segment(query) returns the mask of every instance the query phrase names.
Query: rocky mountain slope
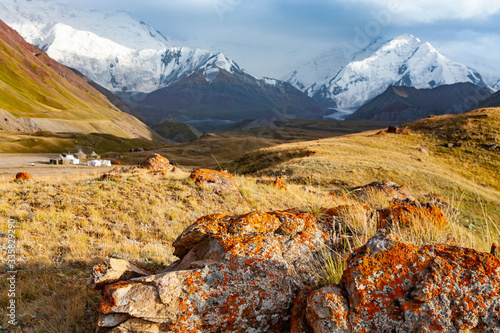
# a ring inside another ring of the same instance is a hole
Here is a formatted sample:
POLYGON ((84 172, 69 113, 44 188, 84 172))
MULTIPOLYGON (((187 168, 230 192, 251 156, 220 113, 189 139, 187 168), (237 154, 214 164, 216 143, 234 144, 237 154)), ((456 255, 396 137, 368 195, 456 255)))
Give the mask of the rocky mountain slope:
POLYGON ((231 123, 244 119, 267 118, 304 118, 311 119, 320 118, 329 112, 290 84, 280 81, 265 78, 260 80, 240 69, 236 64, 229 69, 201 69, 188 77, 171 85, 130 101, 137 111, 143 115, 147 122, 152 123, 162 122, 167 119, 175 119, 179 121, 191 123, 196 127, 205 125, 205 120, 210 118, 212 122, 218 122, 223 126, 227 127, 227 120, 231 123))
POLYGON ((91 86, 83 79, 68 68, 53 60, 43 51, 29 44, 15 31, 0 21, 0 89, 1 93, 0 108, 14 116, 13 120, 21 126, 20 130, 24 131, 28 130, 33 131, 41 130, 55 132, 106 133, 129 138, 141 137, 151 139, 154 133, 145 125, 136 118, 121 111, 111 104, 107 98, 91 86))
POLYGON ((483 108, 496 107, 500 107, 500 90, 492 95, 487 99, 481 102, 474 107, 478 108, 483 108))
POLYGON ((467 111, 479 101, 487 99, 492 93, 491 89, 479 87, 471 83, 456 83, 458 84, 445 85, 430 89, 416 89, 412 87, 405 87, 391 86, 382 94, 369 101, 352 114, 345 119, 350 120, 379 120, 392 121, 397 123, 413 121, 425 118, 431 115, 454 114, 461 113, 467 111))
POLYGON ((432 45, 409 34, 402 35, 384 43, 379 40, 367 48, 353 52, 349 49, 337 50, 341 54, 344 61, 336 62, 337 56, 325 56, 302 67, 300 71, 292 74, 287 79, 323 105, 334 108, 356 108, 385 91, 389 85, 412 87, 419 89, 433 88, 441 85, 452 84, 460 82, 469 82, 484 87, 486 86, 480 74, 465 65, 453 61, 440 54, 432 45), (323 59, 331 59, 335 61, 330 65, 332 70, 327 73, 325 78, 310 85, 312 80, 309 73, 314 72, 314 64, 323 59), (345 60, 351 58, 348 64, 345 60))
POLYGON ((499 79, 496 83, 492 84, 492 88, 497 91, 500 90, 500 81, 499 79))

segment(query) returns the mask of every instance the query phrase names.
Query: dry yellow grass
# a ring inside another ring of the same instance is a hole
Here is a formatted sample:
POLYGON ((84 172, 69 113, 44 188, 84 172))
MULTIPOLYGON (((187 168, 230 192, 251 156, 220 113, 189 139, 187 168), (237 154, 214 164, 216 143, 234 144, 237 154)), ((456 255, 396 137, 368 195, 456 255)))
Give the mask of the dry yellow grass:
MULTIPOLYGON (((222 196, 213 194, 210 190, 196 187, 188 178, 189 172, 179 171, 164 175, 155 175, 144 172, 137 175, 128 174, 116 181, 98 181, 96 175, 76 175, 71 178, 55 176, 46 176, 33 182, 16 183, 4 178, 0 184, 0 233, 6 235, 8 219, 15 219, 18 227, 18 259, 19 279, 17 285, 19 329, 23 332, 91 332, 94 328, 94 317, 99 295, 85 288, 85 279, 89 276, 91 266, 110 257, 124 258, 151 269, 160 269, 174 260, 171 244, 184 229, 198 218, 207 214, 222 213, 236 215, 255 210, 267 211, 312 206, 325 207, 344 203, 341 199, 335 200, 319 194, 306 192, 296 185, 290 185, 288 191, 281 191, 266 183, 257 183, 257 179, 246 177, 235 177, 245 199, 229 194, 222 196)), ((0 296, 0 313, 3 319, 8 299, 6 293, 0 296)), ((7 280, 2 278, 0 284, 2 290, 7 286, 7 280)), ((1 266, 6 264, 3 248, 1 266)), ((6 318, 2 324, 6 328, 6 318)))
MULTIPOLYGON (((486 251, 499 236, 498 223, 500 219, 500 192, 498 174, 499 161, 493 159, 495 152, 482 151, 477 145, 450 152, 442 147, 443 140, 423 132, 413 132, 407 136, 391 135, 367 132, 343 137, 289 144, 261 150, 231 166, 236 172, 239 168, 258 170, 254 174, 235 176, 244 199, 231 195, 215 195, 210 190, 196 187, 189 179, 187 170, 161 175, 142 173, 135 175, 128 174, 116 181, 97 181, 97 175, 51 176, 41 177, 33 182, 15 183, 10 177, 0 176, 0 239, 4 245, 8 218, 17 221, 18 251, 18 279, 17 288, 19 326, 10 332, 93 332, 99 294, 86 289, 85 284, 92 265, 112 256, 133 261, 142 266, 158 270, 175 259, 172 255, 172 242, 187 226, 203 215, 218 213, 236 215, 255 210, 271 211, 298 207, 320 217, 324 209, 349 204, 355 208, 347 210, 338 217, 343 247, 331 256, 334 260, 329 263, 327 254, 323 266, 331 265, 329 271, 320 269, 319 275, 328 273, 324 281, 335 281, 342 272, 342 261, 354 247, 361 245, 377 231, 374 210, 388 208, 388 201, 375 191, 363 199, 354 198, 350 189, 383 178, 407 185, 412 195, 425 202, 431 200, 424 196, 432 192, 439 195, 450 205, 444 211, 449 223, 444 229, 417 220, 412 227, 393 228, 393 233, 403 241, 418 244, 445 242, 486 251), (288 182, 288 191, 278 190, 271 185, 274 177, 282 174, 288 182), (429 157, 416 149, 426 147, 429 157), (334 190, 338 196, 326 195, 334 190), (478 155, 473 163, 471 154, 478 155)), ((6 328, 5 309, 9 298, 2 292, 0 300, 1 327, 6 328)), ((0 289, 6 290, 5 267, 5 247, 2 247, 0 289)), ((224 154, 229 152, 219 147, 224 154)))

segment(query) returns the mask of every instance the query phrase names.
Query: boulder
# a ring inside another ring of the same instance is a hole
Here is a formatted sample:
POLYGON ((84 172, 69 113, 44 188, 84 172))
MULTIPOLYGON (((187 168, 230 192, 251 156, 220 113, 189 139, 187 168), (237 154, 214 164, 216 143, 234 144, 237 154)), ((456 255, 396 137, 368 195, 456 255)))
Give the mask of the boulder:
POLYGON ((379 216, 377 227, 381 228, 396 224, 400 226, 408 226, 419 221, 427 223, 431 223, 440 228, 444 227, 448 222, 440 209, 431 203, 420 203, 408 200, 404 200, 402 201, 396 201, 391 204, 389 208, 378 212, 379 216))
POLYGON ((389 126, 387 130, 387 133, 395 134, 408 135, 408 130, 400 128, 393 126, 389 126))
POLYGON ((470 249, 444 245, 415 246, 399 242, 389 235, 377 234, 350 255, 340 285, 321 289, 308 297, 307 312, 308 323, 314 328, 314 332, 485 332, 499 332, 500 312, 500 260, 489 253, 484 253, 470 249), (347 310, 347 329, 345 319, 347 310))
POLYGON ((89 288, 97 290, 103 289, 105 285, 112 284, 116 282, 130 279, 136 277, 149 275, 149 273, 125 260, 120 259, 110 258, 103 263, 96 265, 92 268, 92 274, 91 278, 87 284, 89 288))
POLYGON ((215 193, 220 194, 224 192, 232 192, 241 198, 241 194, 233 176, 227 172, 204 169, 197 169, 191 173, 190 178, 194 181, 196 185, 201 186, 207 187, 213 190, 215 193))
POLYGON ((313 215, 293 210, 266 213, 258 211, 239 216, 218 214, 202 217, 184 231, 173 244, 174 254, 181 258, 160 274, 136 278, 107 285, 104 290, 104 295, 99 309, 101 329, 112 327, 112 332, 289 332, 290 311, 297 292, 317 280, 311 268, 315 261, 314 256, 323 248, 323 240, 327 237, 316 224, 313 215))
POLYGON ((17 181, 26 181, 33 180, 32 176, 27 173, 23 172, 20 172, 16 174, 15 179, 17 181))
POLYGON ((139 164, 139 167, 142 168, 148 169, 149 171, 156 172, 166 172, 175 171, 175 166, 171 165, 168 159, 156 153, 151 155, 146 159, 139 164))

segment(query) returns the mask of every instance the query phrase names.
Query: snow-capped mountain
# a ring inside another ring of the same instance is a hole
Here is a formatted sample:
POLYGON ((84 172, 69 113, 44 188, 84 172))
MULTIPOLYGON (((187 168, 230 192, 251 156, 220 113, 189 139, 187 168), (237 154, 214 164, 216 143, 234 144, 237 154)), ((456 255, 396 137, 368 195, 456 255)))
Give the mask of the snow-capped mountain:
POLYGON ((1 0, 0 5, 0 19, 16 30, 30 43, 38 46, 44 44, 48 34, 55 25, 59 23, 69 26, 76 30, 87 31, 106 39, 113 41, 128 48, 137 50, 146 49, 163 49, 177 43, 173 39, 167 38, 146 23, 138 21, 125 12, 116 12, 110 13, 76 9, 55 0, 1 0))
POLYGON ((339 73, 345 66, 354 61, 360 61, 365 59, 369 56, 386 41, 380 38, 375 40, 367 46, 361 49, 356 48, 345 43, 338 46, 308 62, 300 66, 282 79, 290 83, 299 89, 304 91, 315 84, 325 81, 334 73, 339 73))
POLYGON ((469 82, 484 87, 486 86, 480 74, 465 65, 453 61, 440 54, 432 45, 409 34, 405 34, 383 43, 374 51, 368 54, 373 48, 364 49, 353 54, 354 60, 343 66, 333 63, 326 79, 311 84, 306 88, 299 86, 297 82, 310 82, 310 77, 296 75, 289 81, 325 106, 343 109, 359 107, 369 100, 381 94, 391 85, 413 87, 419 89, 431 88, 447 84, 452 84, 460 82, 469 82))
POLYGON ((3 0, 0 4, 0 18, 16 30, 29 42, 43 49, 53 58, 69 67, 76 69, 94 81, 112 91, 130 91, 148 93, 167 86, 184 78, 201 69, 210 82, 217 74, 219 69, 224 69, 230 72, 234 69, 240 69, 237 65, 222 54, 205 50, 172 46, 177 42, 164 36, 145 23, 137 21, 129 15, 123 12, 107 13, 75 9, 54 0, 3 0))

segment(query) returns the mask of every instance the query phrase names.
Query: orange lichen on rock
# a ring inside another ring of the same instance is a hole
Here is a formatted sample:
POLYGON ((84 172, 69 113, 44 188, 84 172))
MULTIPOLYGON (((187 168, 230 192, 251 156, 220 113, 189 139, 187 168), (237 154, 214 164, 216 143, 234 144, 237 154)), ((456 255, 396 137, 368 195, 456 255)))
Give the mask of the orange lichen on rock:
POLYGON ((23 172, 20 172, 16 174, 15 179, 17 181, 24 181, 33 180, 32 176, 27 173, 23 172))
POLYGON ((112 312, 112 307, 116 306, 117 302, 114 296, 114 293, 119 289, 124 288, 130 286, 130 282, 128 281, 120 281, 113 284, 109 285, 106 286, 104 290, 103 298, 100 304, 99 311, 99 313, 104 314, 108 314, 112 312))
POLYGON ((405 200, 407 201, 394 201, 388 209, 380 211, 379 212, 378 228, 386 227, 392 224, 398 224, 401 226, 407 226, 411 225, 417 221, 421 222, 430 223, 440 228, 444 227, 448 223, 442 211, 433 204, 429 203, 425 204, 420 204, 413 201, 405 200))
MULTIPOLYGON (((184 231, 173 244, 176 254, 180 259, 161 274, 132 279, 130 289, 116 289, 119 285, 115 284, 107 287, 101 311, 111 322, 113 314, 128 315, 119 325, 127 328, 131 321, 163 323, 161 332, 281 332, 288 324, 293 301, 299 290, 316 280, 311 270, 311 263, 322 248, 323 234, 316 224, 313 216, 302 211, 289 210, 272 212, 255 211, 244 215, 232 216, 221 214, 208 215, 199 219, 184 231)), ((97 271, 105 268, 97 266, 97 271)))
POLYGON ((334 285, 324 287, 309 294, 307 299, 306 316, 308 322, 314 332, 332 332, 331 328, 335 326, 334 332, 350 332, 348 320, 349 310, 349 306, 347 301, 344 297, 342 290, 339 286, 334 285))
POLYGON ((196 184, 200 186, 204 186, 212 189, 216 193, 220 194, 224 192, 231 192, 241 197, 241 194, 233 176, 227 172, 204 169, 198 169, 191 173, 190 177, 196 184))
POLYGON ((139 168, 144 168, 154 172, 170 172, 175 170, 174 166, 170 164, 169 160, 166 158, 156 153, 151 155, 146 159, 139 164, 139 168))
POLYGON ((354 332, 392 331, 407 332, 421 331, 425 332, 436 331, 440 332, 463 331, 475 329, 485 332, 498 331, 500 295, 500 260, 489 254, 469 249, 443 245, 414 246, 397 242, 390 237, 378 234, 366 244, 353 252, 349 259, 341 283, 345 286, 348 296, 351 314, 350 326, 354 332))
POLYGON ((283 177, 279 177, 275 179, 273 183, 273 186, 279 190, 287 190, 287 186, 283 177))
POLYGON ((396 134, 404 135, 408 135, 408 130, 400 128, 393 126, 389 126, 387 130, 387 133, 396 134))
POLYGON ((294 235, 300 233, 309 228, 312 228, 315 223, 315 217, 308 213, 297 211, 293 209, 285 211, 277 211, 269 213, 279 219, 280 223, 279 229, 277 231, 278 233, 282 233, 286 235, 294 235))

